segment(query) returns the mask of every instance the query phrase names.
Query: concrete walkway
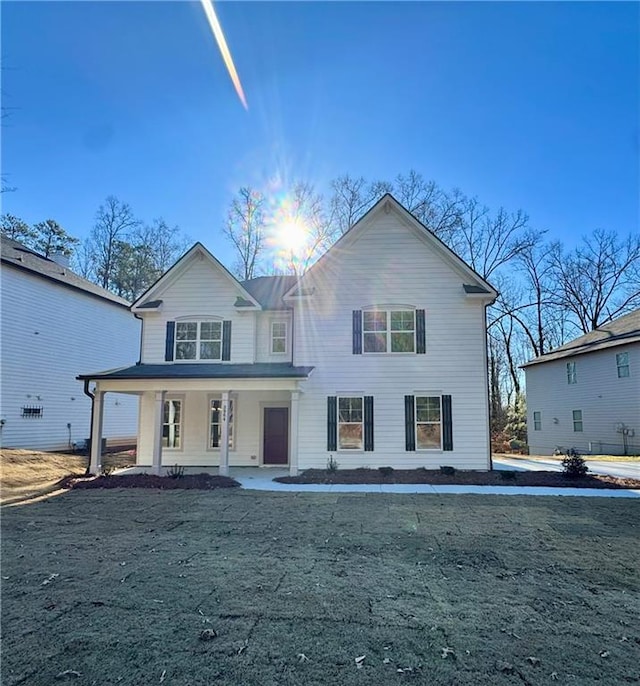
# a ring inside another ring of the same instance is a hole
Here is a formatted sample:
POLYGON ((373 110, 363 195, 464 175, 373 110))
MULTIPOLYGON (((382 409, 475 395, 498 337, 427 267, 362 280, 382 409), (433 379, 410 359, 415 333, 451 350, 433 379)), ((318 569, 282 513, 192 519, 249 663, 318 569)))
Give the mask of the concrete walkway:
POLYGON ((497 486, 437 485, 421 484, 289 484, 272 481, 274 478, 288 475, 288 470, 269 468, 237 467, 230 469, 230 476, 239 482, 243 489, 261 491, 290 492, 361 493, 435 494, 531 495, 633 498, 640 498, 640 490, 612 489, 597 489, 497 486))

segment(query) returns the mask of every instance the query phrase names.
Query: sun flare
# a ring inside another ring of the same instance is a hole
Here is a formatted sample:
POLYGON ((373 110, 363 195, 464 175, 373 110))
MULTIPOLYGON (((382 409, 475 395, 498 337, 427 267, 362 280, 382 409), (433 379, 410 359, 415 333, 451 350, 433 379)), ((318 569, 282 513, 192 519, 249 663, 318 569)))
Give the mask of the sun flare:
POLYGON ((296 255, 303 251, 308 241, 309 233, 307 228, 304 223, 298 220, 290 220, 280 223, 275 227, 274 236, 274 241, 275 247, 279 250, 296 255))

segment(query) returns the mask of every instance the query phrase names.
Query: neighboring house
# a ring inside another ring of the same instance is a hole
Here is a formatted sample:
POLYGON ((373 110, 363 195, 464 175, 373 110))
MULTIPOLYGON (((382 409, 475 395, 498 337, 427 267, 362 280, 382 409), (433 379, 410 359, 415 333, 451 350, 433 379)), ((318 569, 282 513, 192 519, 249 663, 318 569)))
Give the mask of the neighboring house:
MULTIPOLYGON (((99 434, 103 404, 113 390, 140 394, 138 463, 160 473, 161 466, 219 466, 222 474, 229 466, 288 465, 292 474, 304 468, 325 468, 330 457, 342 468, 392 466, 398 468, 453 466, 457 468, 487 470, 490 462, 485 310, 497 292, 389 195, 385 196, 300 278, 276 276, 239 282, 199 243, 195 245, 131 307, 143 319, 141 363, 123 369, 82 374, 79 379, 96 384, 93 435, 99 434)), ((94 472, 101 465, 97 440, 92 457, 94 472)))
MULTIPOLYGON (((140 324, 130 312, 128 302, 78 276, 70 270, 64 257, 46 258, 17 242, 3 237, 1 241, 1 351, 0 438, 2 446, 34 449, 53 450, 80 448, 90 435, 91 417, 91 401, 76 381, 77 368, 119 366, 139 355, 140 324)), ((134 440, 137 432, 137 397, 113 395, 110 402, 102 436, 123 442, 134 440)))
POLYGON ((640 454, 640 310, 636 310, 523 365, 526 375, 527 419, 529 450, 531 454, 549 455, 558 450, 563 452, 570 448, 593 454, 640 454))

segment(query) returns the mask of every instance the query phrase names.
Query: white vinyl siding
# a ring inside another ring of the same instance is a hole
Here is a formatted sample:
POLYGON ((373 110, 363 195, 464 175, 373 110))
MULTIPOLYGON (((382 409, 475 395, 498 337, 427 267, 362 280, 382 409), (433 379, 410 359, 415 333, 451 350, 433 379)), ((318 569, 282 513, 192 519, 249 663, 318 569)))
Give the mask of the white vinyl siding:
POLYGON ((565 374, 567 359, 561 359, 532 365, 525 368, 528 412, 528 424, 533 425, 533 409, 540 410, 544 418, 541 431, 530 434, 528 439, 530 454, 551 455, 557 449, 564 450, 574 447, 584 453, 620 455, 624 453, 623 436, 616 431, 616 425, 623 424, 635 433, 627 438, 629 454, 640 454, 640 384, 627 382, 633 379, 635 365, 640 363, 640 343, 625 343, 623 350, 628 353, 630 379, 618 378, 615 363, 615 349, 606 349, 579 355, 580 380, 578 385, 568 385, 565 374), (583 411, 583 432, 573 432, 572 411, 575 407, 583 411))
POLYGON ((489 469, 488 409, 484 311, 484 303, 466 297, 462 286, 465 278, 392 213, 377 215, 376 220, 360 234, 354 245, 327 258, 322 269, 308 274, 307 289, 316 289, 313 295, 295 304, 293 364, 314 366, 314 371, 305 384, 300 403, 300 434, 299 463, 302 468, 325 468, 328 460, 326 422, 319 422, 317 417, 326 417, 327 398, 349 389, 357 389, 375 398, 375 450, 365 453, 342 451, 338 460, 341 468, 364 466, 375 467, 392 465, 397 468, 439 468, 443 458, 438 451, 406 451, 404 397, 426 389, 444 389, 456 399, 453 408, 453 451, 447 453, 447 463, 461 469, 489 469), (428 312, 428 343, 425 354, 353 354, 353 310, 365 311, 367 304, 384 304, 393 309, 404 304, 418 304, 428 312), (390 254, 402 256, 402 269, 388 267, 390 254))
POLYGON ((166 321, 189 321, 232 320, 231 351, 231 363, 253 363, 255 359, 255 312, 238 312, 233 305, 240 293, 226 275, 208 261, 194 256, 185 266, 184 271, 167 284, 165 288, 154 296, 163 301, 160 312, 138 313, 144 317, 142 354, 142 362, 148 364, 165 362, 166 321))
MULTIPOLYGON (((67 450, 82 447, 90 434, 91 400, 83 391, 83 383, 75 378, 80 374, 132 365, 139 359, 140 323, 127 308, 64 286, 3 263, 0 293, 1 301, 1 371, 0 418, 5 421, 0 434, 3 446, 47 450, 67 450), (24 407, 41 408, 40 418, 22 417, 24 407)), ((109 393, 105 398, 103 433, 109 443, 135 441, 138 409, 137 396, 109 393)))

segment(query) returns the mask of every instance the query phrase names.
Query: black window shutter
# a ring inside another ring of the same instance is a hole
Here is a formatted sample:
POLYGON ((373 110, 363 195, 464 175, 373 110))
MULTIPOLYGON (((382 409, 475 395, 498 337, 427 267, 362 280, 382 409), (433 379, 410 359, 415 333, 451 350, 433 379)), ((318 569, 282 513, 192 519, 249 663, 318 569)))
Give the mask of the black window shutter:
POLYGON ((222 361, 229 361, 231 356, 231 336, 232 322, 229 320, 223 320, 222 345, 222 361))
POLYGON ((418 309, 416 312, 416 354, 426 354, 426 337, 425 314, 425 309, 418 309))
POLYGON ((352 314, 353 316, 353 344, 352 342, 353 350, 353 354, 362 354, 362 310, 354 310, 352 314))
POLYGON ((451 395, 443 395, 442 398, 443 433, 443 451, 452 451, 453 449, 452 412, 452 399, 451 395))
POLYGON ((165 354, 165 361, 173 361, 174 357, 174 349, 175 327, 175 321, 168 321, 166 324, 166 331, 165 354))
POLYGON ((414 410, 414 395, 405 395, 405 451, 415 451, 415 433, 414 410))
POLYGON ((333 451, 337 450, 337 396, 329 396, 327 399, 327 451, 333 451))
POLYGON ((364 451, 374 451, 374 400, 373 396, 364 396, 364 451))

